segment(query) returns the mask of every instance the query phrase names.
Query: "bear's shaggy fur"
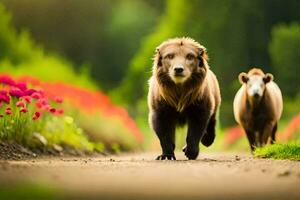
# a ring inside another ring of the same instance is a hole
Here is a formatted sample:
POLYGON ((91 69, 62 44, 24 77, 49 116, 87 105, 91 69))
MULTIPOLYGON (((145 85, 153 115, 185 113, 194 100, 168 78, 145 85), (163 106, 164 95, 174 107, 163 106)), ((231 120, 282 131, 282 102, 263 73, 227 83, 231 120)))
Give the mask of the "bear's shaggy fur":
POLYGON ((252 68, 247 74, 243 72, 239 76, 239 80, 242 86, 237 93, 234 100, 234 115, 236 120, 243 128, 246 133, 252 151, 257 147, 264 146, 267 142, 270 137, 272 145, 275 141, 275 136, 277 128, 277 124, 281 116, 283 107, 281 91, 275 82, 273 82, 273 75, 268 73, 266 74, 260 69, 256 68, 252 68))
POLYGON ((176 159, 174 154, 175 144, 175 133, 176 125, 182 125, 187 123, 188 129, 186 140, 186 146, 183 150, 189 159, 196 159, 199 153, 199 142, 201 141, 205 146, 209 146, 213 143, 215 136, 216 114, 221 101, 219 86, 216 77, 213 72, 209 69, 208 58, 205 47, 196 42, 192 39, 188 38, 176 38, 165 41, 157 47, 156 52, 154 57, 153 72, 152 76, 149 81, 148 105, 149 107, 149 121, 150 125, 154 130, 159 138, 162 149, 162 155, 158 156, 157 159, 176 159))

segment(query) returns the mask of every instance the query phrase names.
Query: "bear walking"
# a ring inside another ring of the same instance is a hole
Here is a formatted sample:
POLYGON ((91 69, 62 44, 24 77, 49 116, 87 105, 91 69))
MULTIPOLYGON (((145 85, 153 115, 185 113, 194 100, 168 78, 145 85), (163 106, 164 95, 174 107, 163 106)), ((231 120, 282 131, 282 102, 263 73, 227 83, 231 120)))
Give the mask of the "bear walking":
POLYGON ((218 82, 214 73, 209 69, 207 52, 205 48, 197 42, 189 38, 176 38, 165 41, 157 47, 154 59, 153 70, 153 74, 149 81, 148 105, 149 109, 149 123, 159 138, 162 150, 162 154, 156 158, 160 160, 169 159, 176 159, 174 154, 175 146, 175 130, 177 125, 182 125, 187 124, 188 128, 186 140, 186 146, 183 150, 188 159, 196 159, 199 153, 199 141, 206 146, 210 146, 214 141, 215 137, 216 114, 221 102, 220 91, 218 82))

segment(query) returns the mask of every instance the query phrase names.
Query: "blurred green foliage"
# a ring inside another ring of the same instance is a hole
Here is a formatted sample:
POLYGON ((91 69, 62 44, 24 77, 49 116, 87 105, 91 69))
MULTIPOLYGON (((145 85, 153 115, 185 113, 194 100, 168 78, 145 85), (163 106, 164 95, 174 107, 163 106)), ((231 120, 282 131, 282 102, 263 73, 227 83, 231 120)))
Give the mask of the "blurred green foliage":
POLYGON ((22 181, 15 184, 1 184, 0 191, 0 199, 23 200, 27 199, 36 200, 53 200, 64 199, 62 191, 58 188, 52 185, 47 184, 43 182, 37 182, 22 181))
POLYGON ((295 22, 288 25, 283 24, 276 26, 272 29, 272 39, 270 43, 269 48, 273 68, 275 77, 279 77, 277 81, 279 85, 280 85, 284 95, 292 97, 299 95, 300 87, 300 83, 299 79, 300 69, 299 63, 300 53, 299 49, 300 45, 300 25, 295 22))
POLYGON ((77 85, 83 86, 88 88, 97 89, 96 85, 90 79, 88 70, 81 65, 81 73, 75 71, 71 64, 60 56, 52 54, 46 54, 41 46, 34 43, 28 32, 22 30, 19 34, 11 25, 11 16, 1 3, 0 5, 0 72, 9 73, 13 75, 22 75, 24 74, 38 77, 43 80, 47 80, 63 81, 77 85))
POLYGON ((20 31, 23 27, 28 27, 30 32, 37 41, 44 44, 46 48, 55 51, 74 62, 76 67, 86 63, 91 66, 91 75, 100 84, 103 89, 109 89, 118 85, 125 73, 130 59, 133 56, 140 45, 140 38, 152 31, 153 27, 159 18, 157 18, 164 7, 164 1, 158 0, 148 0, 144 1, 136 0, 91 0, 87 1, 81 0, 64 1, 58 0, 28 0, 24 1, 14 0, 1 0, 13 14, 13 21, 20 31))

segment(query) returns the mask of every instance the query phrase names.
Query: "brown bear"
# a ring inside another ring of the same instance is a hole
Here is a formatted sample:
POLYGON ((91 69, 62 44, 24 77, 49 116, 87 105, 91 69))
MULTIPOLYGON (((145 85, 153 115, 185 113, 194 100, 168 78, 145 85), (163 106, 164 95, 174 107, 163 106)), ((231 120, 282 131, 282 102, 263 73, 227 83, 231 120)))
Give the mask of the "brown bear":
POLYGON ((241 125, 246 133, 250 146, 252 152, 256 147, 260 147, 265 145, 270 137, 272 145, 276 140, 275 134, 277 129, 277 124, 281 116, 283 107, 281 91, 277 85, 273 80, 273 75, 269 73, 264 74, 262 70, 257 68, 253 68, 247 74, 243 72, 239 74, 239 80, 242 86, 238 91, 235 97, 233 105, 234 111, 234 116, 237 123, 241 125))
POLYGON ((150 125, 159 138, 162 150, 162 154, 156 160, 162 160, 167 159, 172 160, 176 159, 174 154, 175 146, 175 133, 176 125, 182 125, 187 124, 188 128, 186 140, 186 146, 183 150, 188 159, 196 159, 199 153, 199 144, 200 140, 205 146, 210 146, 213 142, 215 138, 216 114, 221 101, 219 85, 215 75, 210 69, 208 63, 208 57, 205 47, 192 39, 188 38, 174 38, 166 41, 158 46, 154 57, 153 72, 152 76, 149 81, 148 105, 149 107, 149 121, 150 125))

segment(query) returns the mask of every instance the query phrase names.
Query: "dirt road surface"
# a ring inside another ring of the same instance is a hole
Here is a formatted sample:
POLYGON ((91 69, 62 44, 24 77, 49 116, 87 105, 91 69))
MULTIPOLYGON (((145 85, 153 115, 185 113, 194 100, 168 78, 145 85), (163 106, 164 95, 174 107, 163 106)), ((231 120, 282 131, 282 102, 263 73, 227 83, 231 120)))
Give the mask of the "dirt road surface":
POLYGON ((28 181, 40 184, 41 183, 58 188, 64 193, 64 197, 70 199, 140 199, 144 200, 151 199, 170 199, 174 200, 179 199, 255 199, 270 199, 274 200, 279 199, 300 199, 300 162, 292 161, 283 161, 263 159, 254 159, 250 154, 232 153, 211 153, 201 154, 197 161, 189 161, 184 158, 181 153, 177 153, 178 160, 174 161, 155 161, 156 153, 137 153, 117 156, 77 158, 79 157, 53 158, 45 158, 31 159, 23 161, 0 161, 0 184, 5 185, 12 185, 18 182, 28 181))

